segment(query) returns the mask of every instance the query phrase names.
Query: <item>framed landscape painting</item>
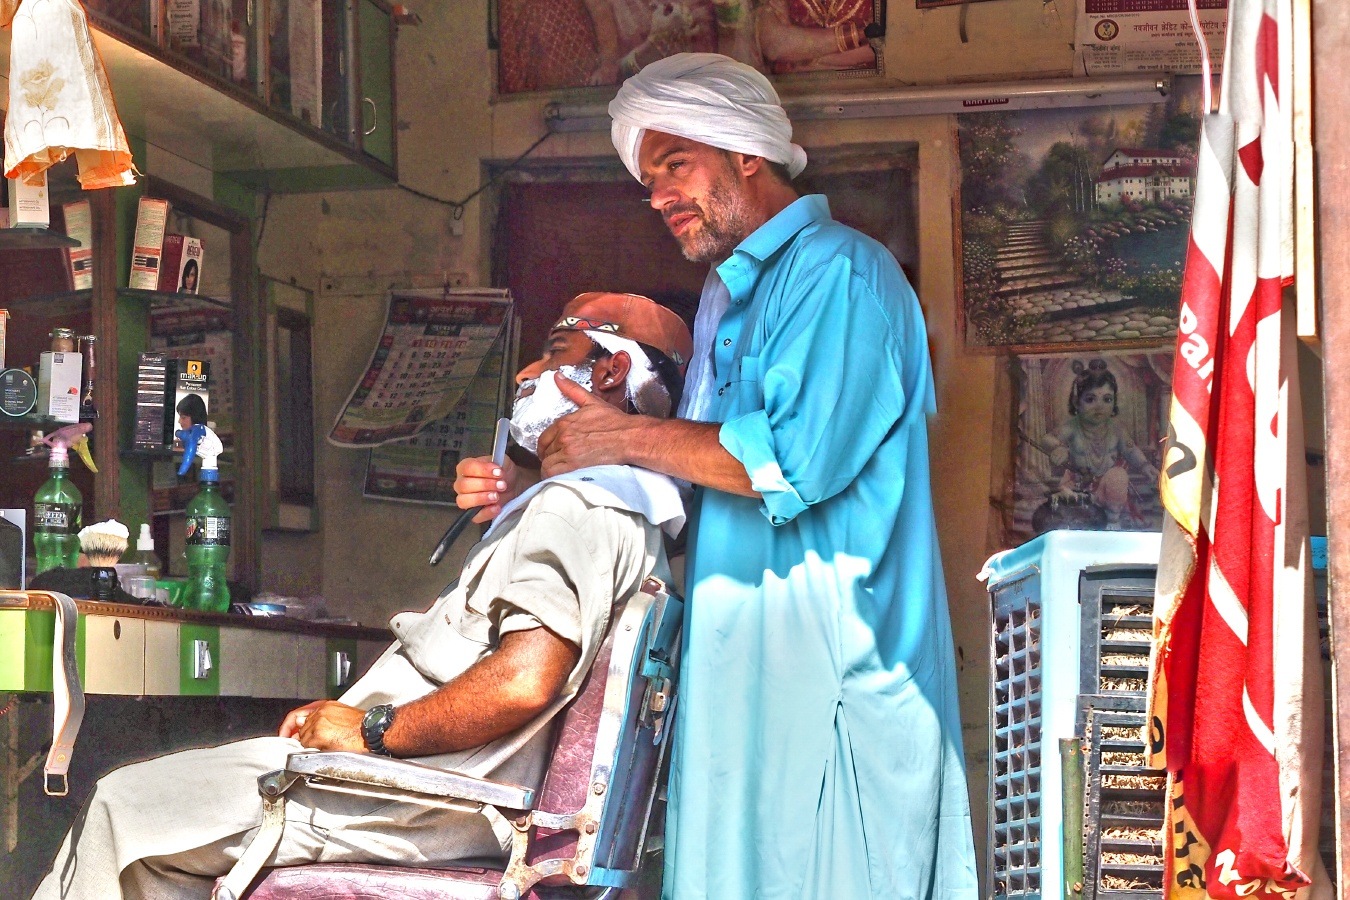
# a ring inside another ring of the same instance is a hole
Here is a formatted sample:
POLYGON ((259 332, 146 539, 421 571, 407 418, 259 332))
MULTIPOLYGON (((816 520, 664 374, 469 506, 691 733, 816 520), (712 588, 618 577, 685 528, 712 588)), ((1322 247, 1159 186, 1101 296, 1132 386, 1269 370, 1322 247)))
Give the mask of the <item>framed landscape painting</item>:
POLYGON ((1200 101, 1197 79, 1178 79, 1174 90, 1162 103, 1139 106, 1046 109, 961 115, 957 135, 962 176, 955 243, 960 267, 960 324, 968 349, 1060 350, 1081 345, 1145 346, 1171 340, 1175 333, 1195 183, 1200 101))

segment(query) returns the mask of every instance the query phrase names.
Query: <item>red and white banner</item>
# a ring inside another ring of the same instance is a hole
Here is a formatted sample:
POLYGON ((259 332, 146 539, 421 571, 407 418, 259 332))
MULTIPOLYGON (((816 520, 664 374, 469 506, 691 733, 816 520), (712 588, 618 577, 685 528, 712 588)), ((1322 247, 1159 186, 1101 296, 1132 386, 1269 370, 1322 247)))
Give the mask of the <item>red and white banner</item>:
POLYGON ((1326 879, 1316 858, 1321 749, 1321 688, 1309 578, 1304 445, 1291 302, 1283 299, 1292 278, 1291 0, 1231 0, 1221 108, 1203 118, 1194 214, 1184 280, 1168 437, 1161 486, 1166 515, 1155 606, 1148 737, 1152 765, 1169 770, 1165 895, 1171 900, 1288 897, 1326 879))

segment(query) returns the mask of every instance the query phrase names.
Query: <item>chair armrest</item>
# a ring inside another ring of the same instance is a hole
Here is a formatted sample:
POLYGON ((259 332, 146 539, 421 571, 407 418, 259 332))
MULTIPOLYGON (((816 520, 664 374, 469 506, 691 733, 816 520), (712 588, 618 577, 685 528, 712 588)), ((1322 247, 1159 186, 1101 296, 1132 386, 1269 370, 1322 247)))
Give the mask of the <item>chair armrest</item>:
POLYGON ((437 768, 414 762, 372 754, 345 752, 302 752, 290 754, 286 766, 286 773, 305 778, 318 778, 338 782, 351 782, 447 799, 467 801, 509 810, 529 811, 533 809, 535 798, 534 790, 511 784, 493 781, 437 768))

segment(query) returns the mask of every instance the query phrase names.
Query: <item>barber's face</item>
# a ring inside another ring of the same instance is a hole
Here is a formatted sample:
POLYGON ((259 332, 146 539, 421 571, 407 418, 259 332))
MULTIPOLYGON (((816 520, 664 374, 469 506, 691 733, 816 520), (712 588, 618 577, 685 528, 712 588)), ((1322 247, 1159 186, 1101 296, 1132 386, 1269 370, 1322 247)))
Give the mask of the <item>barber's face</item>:
POLYGON ((643 184, 651 191, 650 203, 662 216, 686 258, 694 262, 712 262, 727 257, 738 244, 754 230, 744 177, 736 168, 732 157, 718 148, 658 131, 647 131, 638 155, 643 184))

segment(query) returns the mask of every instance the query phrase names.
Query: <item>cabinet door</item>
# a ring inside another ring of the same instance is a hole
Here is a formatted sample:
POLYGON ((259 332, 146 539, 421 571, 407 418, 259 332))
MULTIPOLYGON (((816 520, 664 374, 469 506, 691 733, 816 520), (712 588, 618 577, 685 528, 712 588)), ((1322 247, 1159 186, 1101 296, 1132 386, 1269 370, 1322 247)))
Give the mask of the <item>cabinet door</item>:
POLYGON ((375 0, 357 0, 361 110, 361 147, 367 155, 391 167, 395 164, 395 112, 393 74, 394 25, 388 8, 375 0))

